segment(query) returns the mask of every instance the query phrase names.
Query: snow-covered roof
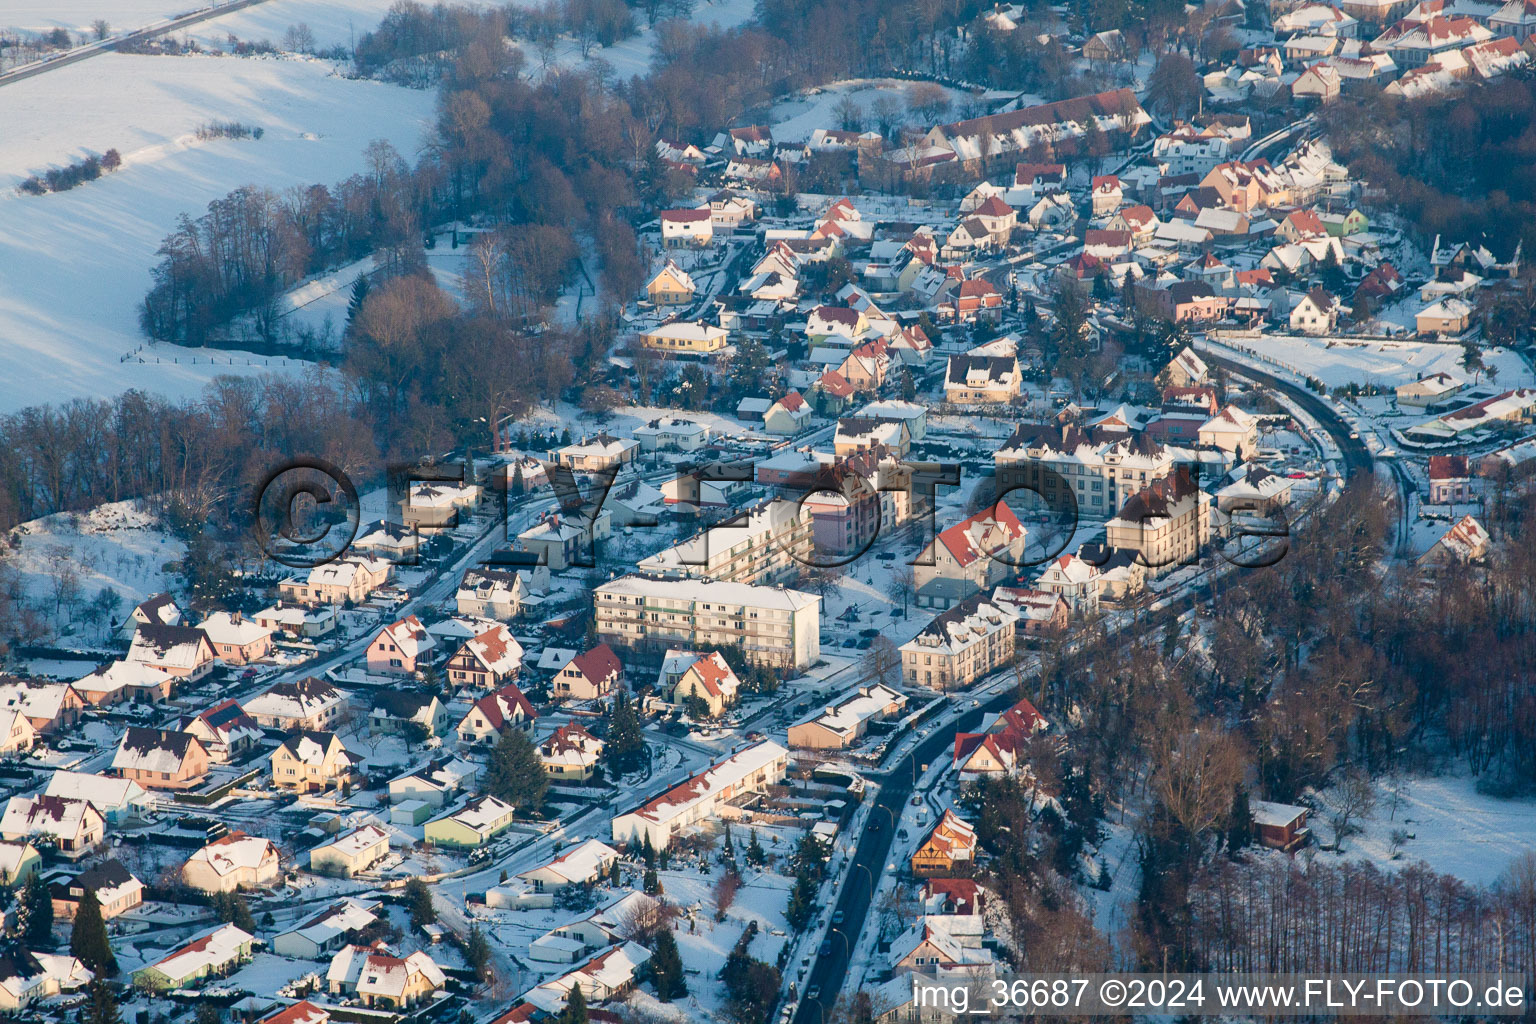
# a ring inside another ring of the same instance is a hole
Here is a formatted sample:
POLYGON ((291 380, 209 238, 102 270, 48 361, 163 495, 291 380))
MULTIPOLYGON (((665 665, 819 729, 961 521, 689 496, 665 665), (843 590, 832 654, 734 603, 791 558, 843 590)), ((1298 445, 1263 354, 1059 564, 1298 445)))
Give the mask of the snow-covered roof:
POLYGON ((204 632, 212 643, 244 646, 259 642, 262 638, 271 636, 271 630, 253 619, 242 616, 238 613, 221 612, 210 614, 198 627, 204 632))
POLYGON ((320 850, 330 850, 345 857, 358 857, 382 843, 388 844, 390 833, 379 825, 365 825, 340 836, 331 842, 320 844, 312 849, 311 854, 320 850))
POLYGON ((87 692, 114 693, 126 687, 140 687, 151 688, 160 686, 173 677, 170 673, 157 667, 139 661, 119 660, 110 663, 77 680, 76 688, 87 692))
POLYGON ((101 816, 86 801, 45 795, 41 796, 17 796, 11 798, 0 821, 0 833, 7 835, 50 835, 73 839, 89 826, 91 815, 101 816))
POLYGON ((48 796, 87 801, 103 814, 148 801, 148 793, 133 780, 65 770, 56 770, 50 778, 44 793, 48 796))
POLYGON ((768 766, 787 757, 788 750, 773 741, 762 741, 725 759, 636 808, 631 814, 658 823, 665 823, 683 814, 701 801, 713 799, 748 777, 768 766))
POLYGON ((200 629, 190 627, 141 624, 135 633, 127 656, 128 660, 175 669, 191 670, 196 668, 212 654, 206 635, 200 629))
POLYGON ((906 696, 881 683, 873 686, 862 686, 854 693, 808 720, 842 737, 853 736, 868 719, 884 716, 888 708, 894 705, 898 711, 906 706, 907 700, 906 696))
POLYGON ((174 982, 215 969, 236 959, 253 939, 252 935, 232 924, 226 924, 205 933, 151 966, 160 973, 174 982))
POLYGON ((604 584, 596 591, 606 595, 620 595, 663 600, 676 600, 734 605, 791 612, 816 607, 820 598, 794 589, 733 582, 687 578, 679 579, 655 579, 631 574, 604 584))
POLYGON ((365 902, 350 898, 343 898, 319 914, 293 929, 292 933, 298 934, 321 946, 340 935, 365 928, 377 919, 380 904, 376 902, 365 902))
POLYGON ((179 775, 189 755, 202 746, 195 736, 184 732, 135 727, 128 727, 112 760, 113 770, 153 772, 173 776, 179 775))
POLYGON ((188 863, 196 862, 207 863, 218 875, 223 876, 242 870, 257 870, 267 858, 276 856, 276 850, 272 842, 266 838, 248 835, 241 831, 236 831, 209 843, 197 851, 189 858, 188 863))
POLYGON ((1283 828, 1291 824, 1300 817, 1308 813, 1308 809, 1304 807, 1262 800, 1251 800, 1249 805, 1250 813, 1256 826, 1283 828))
POLYGON ((279 683, 243 704, 249 715, 288 719, 301 719, 310 717, 346 700, 345 694, 333 685, 316 677, 309 677, 300 681, 279 683))
POLYGON ((597 839, 589 839, 541 866, 519 874, 520 878, 528 878, 546 872, 551 872, 571 883, 585 883, 594 880, 619 855, 618 851, 597 839))

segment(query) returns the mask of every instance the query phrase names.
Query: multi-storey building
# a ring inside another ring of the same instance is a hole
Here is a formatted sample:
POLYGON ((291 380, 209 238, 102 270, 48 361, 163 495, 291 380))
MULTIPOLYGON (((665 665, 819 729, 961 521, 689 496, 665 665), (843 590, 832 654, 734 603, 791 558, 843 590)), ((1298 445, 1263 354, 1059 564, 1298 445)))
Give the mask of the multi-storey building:
POLYGON ((1016 620, 1012 612, 978 594, 937 616, 911 641, 901 647, 903 681, 906 685, 926 687, 945 691, 964 686, 1011 662, 1016 648, 1016 620))
POLYGON ((1182 468, 1154 482, 1128 499, 1118 515, 1106 524, 1106 547, 1136 554, 1152 575, 1161 575, 1197 561, 1202 547, 1210 540, 1209 501, 1186 468, 1182 468))
POLYGON ((812 550, 812 518, 809 509, 792 501, 775 498, 766 500, 637 563, 641 572, 670 577, 693 577, 751 584, 766 584, 793 580, 810 561, 812 550))
POLYGON ((1210 461, 1225 464, 1218 454, 1161 445, 1144 435, 1129 437, 1122 433, 1082 429, 1073 425, 1021 424, 1007 443, 995 455, 999 494, 1018 487, 1034 488, 1051 508, 1059 510, 1062 489, 1071 490, 1079 516, 1100 517, 1114 514, 1126 498, 1169 473, 1178 465, 1210 461))
POLYGON ((733 646, 741 648, 748 661, 802 670, 819 658, 819 597, 790 589, 711 580, 630 575, 606 583, 594 591, 597 634, 607 642, 634 647, 642 645, 704 647, 733 646))

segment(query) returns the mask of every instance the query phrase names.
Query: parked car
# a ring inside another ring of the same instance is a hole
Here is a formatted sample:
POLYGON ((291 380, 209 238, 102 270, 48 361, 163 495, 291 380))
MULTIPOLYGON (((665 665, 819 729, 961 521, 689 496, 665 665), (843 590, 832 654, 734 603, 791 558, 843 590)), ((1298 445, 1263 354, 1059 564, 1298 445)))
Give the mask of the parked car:
POLYGON ((844 913, 841 909, 834 911, 832 918, 832 923, 834 927, 839 926, 843 923, 844 917, 844 913))

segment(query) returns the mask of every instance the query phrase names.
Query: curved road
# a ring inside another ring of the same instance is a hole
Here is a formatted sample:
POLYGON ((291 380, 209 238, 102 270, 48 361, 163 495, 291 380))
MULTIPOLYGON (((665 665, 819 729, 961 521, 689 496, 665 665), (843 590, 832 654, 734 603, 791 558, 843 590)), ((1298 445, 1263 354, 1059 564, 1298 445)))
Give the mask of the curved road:
MULTIPOLYGON (((793 1017, 793 1024, 822 1024, 846 981, 851 950, 856 947, 867 917, 875 882, 886 869, 897 822, 911 794, 918 767, 948 755, 954 735, 947 726, 939 728, 880 778, 879 791, 831 909, 842 911, 844 924, 828 933, 830 953, 816 958, 804 990, 819 989, 817 999, 802 997, 793 1017)), ((1202 349, 1201 355, 1206 361, 1281 392, 1308 412, 1333 439, 1341 454, 1347 476, 1374 472, 1374 461, 1365 443, 1357 437, 1332 404, 1299 386, 1202 349)), ((1013 704, 1017 697, 1010 689, 986 702, 982 709, 973 709, 953 723, 955 733, 975 728, 985 712, 1000 711, 1013 704)), ((1208 599, 1209 582, 1199 588, 1208 599)))
POLYGON ((1212 365, 1216 365, 1283 393, 1310 414, 1332 438, 1340 451, 1347 477, 1362 471, 1370 474, 1374 469, 1374 460, 1367 446, 1352 430, 1331 403, 1298 385, 1246 365, 1215 354, 1207 348, 1201 348, 1200 357, 1212 365))
POLYGON ((114 50, 125 44, 141 42, 161 35, 264 2, 264 0, 232 0, 227 3, 182 15, 167 22, 135 30, 105 41, 75 48, 60 56, 27 64, 0 75, 0 87, 16 82, 114 50))

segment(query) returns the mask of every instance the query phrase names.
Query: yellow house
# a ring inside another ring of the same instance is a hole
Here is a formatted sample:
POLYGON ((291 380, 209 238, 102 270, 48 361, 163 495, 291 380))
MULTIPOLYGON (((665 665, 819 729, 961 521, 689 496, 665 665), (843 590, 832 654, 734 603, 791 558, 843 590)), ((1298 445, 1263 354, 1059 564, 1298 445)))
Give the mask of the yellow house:
POLYGON ((711 716, 718 716, 735 701, 739 686, 739 679, 718 652, 703 653, 683 651, 668 651, 662 670, 662 689, 670 683, 673 703, 684 705, 692 698, 705 702, 711 716))
POLYGON ((674 321, 659 326, 641 334, 640 339, 643 347, 667 353, 683 353, 706 354, 720 351, 727 346, 727 331, 719 327, 695 321, 674 321))
POLYGON ((669 259, 661 270, 645 285, 650 303, 657 306, 686 305, 692 301, 696 292, 696 287, 690 276, 669 259))
POLYGON ((279 788, 292 789, 302 792, 322 791, 332 786, 339 787, 349 779, 355 762, 353 756, 333 733, 304 731, 288 737, 271 755, 273 784, 279 788))
POLYGON ((960 866, 974 861, 976 849, 976 835, 974 827, 947 809, 928 837, 911 857, 912 873, 921 877, 935 876, 944 877, 960 866))
POLYGON ((41 864, 41 855, 28 839, 0 840, 0 885, 13 886, 25 881, 35 873, 41 864))
POLYGON ((475 848, 483 845, 508 828, 513 823, 515 808, 489 795, 476 798, 454 813, 427 823, 424 829, 424 837, 427 842, 443 846, 458 848, 475 848))

